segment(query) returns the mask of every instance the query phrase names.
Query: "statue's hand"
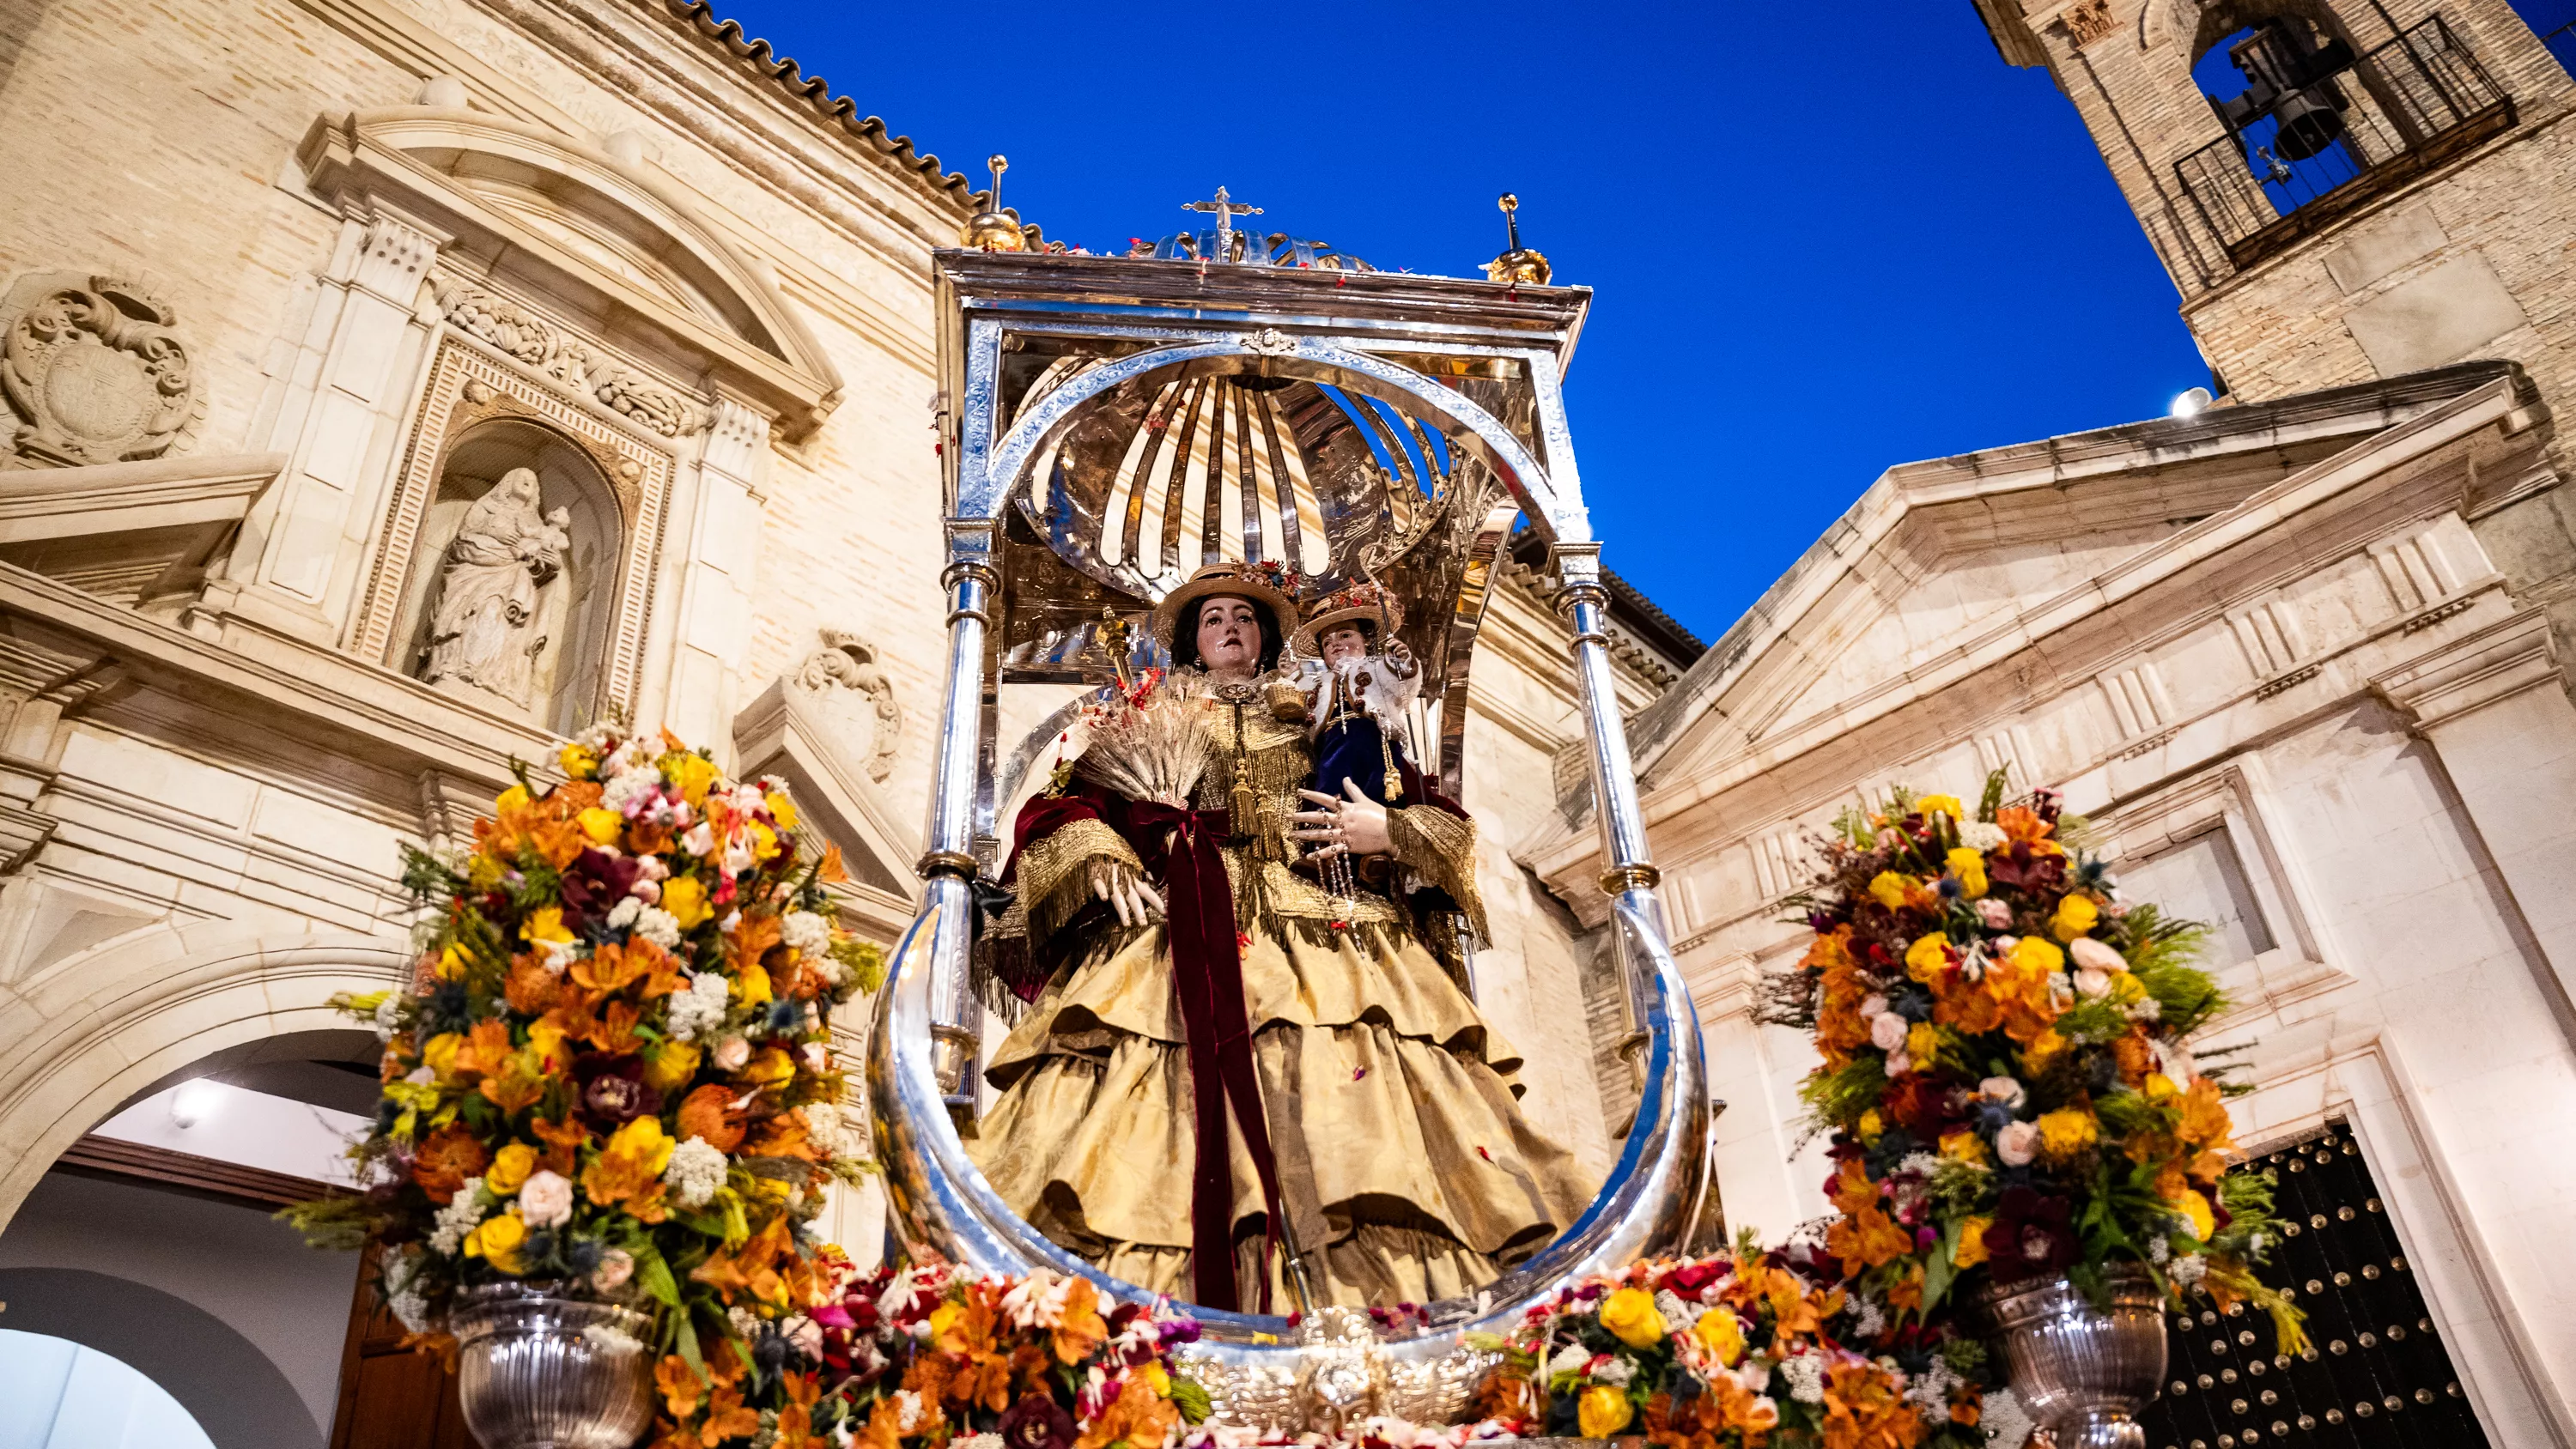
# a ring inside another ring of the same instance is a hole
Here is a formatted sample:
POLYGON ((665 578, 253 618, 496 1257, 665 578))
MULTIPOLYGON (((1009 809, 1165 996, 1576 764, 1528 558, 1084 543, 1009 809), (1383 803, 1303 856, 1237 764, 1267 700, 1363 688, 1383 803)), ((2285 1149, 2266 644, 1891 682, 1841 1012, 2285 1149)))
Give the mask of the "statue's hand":
POLYGON ((1122 861, 1094 860, 1089 867, 1090 886, 1095 897, 1111 905, 1122 925, 1130 926, 1148 923, 1165 915, 1165 903, 1157 891, 1122 861))
POLYGON ((1386 809, 1365 797, 1354 783, 1345 779, 1345 796, 1340 798, 1313 790, 1299 790, 1299 795, 1317 808, 1290 815, 1295 828, 1290 831, 1291 838, 1318 844, 1317 857, 1345 853, 1362 856, 1387 853, 1392 849, 1386 809))
POLYGON ((1393 673, 1399 678, 1411 679, 1419 672, 1419 664, 1408 647, 1400 640, 1390 641, 1385 656, 1393 673))

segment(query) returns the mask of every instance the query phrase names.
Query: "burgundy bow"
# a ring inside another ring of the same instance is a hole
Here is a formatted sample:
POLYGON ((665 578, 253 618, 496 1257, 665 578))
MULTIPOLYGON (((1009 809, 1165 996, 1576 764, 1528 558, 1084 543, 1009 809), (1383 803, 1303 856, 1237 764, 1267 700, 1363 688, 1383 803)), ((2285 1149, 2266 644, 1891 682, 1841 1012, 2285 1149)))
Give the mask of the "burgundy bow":
POLYGON ((1163 875, 1169 940, 1192 1080, 1195 1141, 1192 1193, 1194 1301, 1231 1312, 1240 1302, 1232 1244, 1231 1178, 1227 1148, 1227 1102, 1256 1168, 1269 1214, 1260 1297, 1266 1312, 1269 1298, 1268 1252, 1281 1231, 1283 1205, 1256 1072, 1232 892, 1219 844, 1228 832, 1229 814, 1140 801, 1129 808, 1130 833, 1148 869, 1163 875))

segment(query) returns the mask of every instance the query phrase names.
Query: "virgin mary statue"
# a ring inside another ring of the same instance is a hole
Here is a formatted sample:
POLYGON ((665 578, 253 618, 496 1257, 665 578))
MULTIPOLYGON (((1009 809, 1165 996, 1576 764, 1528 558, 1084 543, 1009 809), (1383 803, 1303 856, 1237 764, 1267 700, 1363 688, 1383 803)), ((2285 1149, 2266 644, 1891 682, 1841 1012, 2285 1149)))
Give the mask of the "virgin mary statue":
POLYGON ((1089 757, 1018 815, 1010 869, 1018 900, 996 934, 1033 1004, 986 1071, 998 1094, 972 1149, 989 1182, 1022 1218, 1115 1277, 1210 1308, 1254 1310, 1341 1304, 1387 1306, 1471 1293, 1571 1225, 1586 1200, 1569 1153, 1532 1128, 1519 1109, 1518 1056, 1491 1028, 1428 941, 1455 942, 1454 917, 1482 927, 1471 819, 1399 755, 1395 805, 1309 790, 1315 764, 1304 724, 1275 716, 1260 677, 1275 666, 1296 614, 1274 565, 1204 567, 1167 598, 1155 617, 1176 671, 1167 706, 1191 711, 1206 737, 1206 763, 1185 803, 1124 794, 1089 757), (1391 869, 1313 871, 1306 854, 1366 858, 1391 869))

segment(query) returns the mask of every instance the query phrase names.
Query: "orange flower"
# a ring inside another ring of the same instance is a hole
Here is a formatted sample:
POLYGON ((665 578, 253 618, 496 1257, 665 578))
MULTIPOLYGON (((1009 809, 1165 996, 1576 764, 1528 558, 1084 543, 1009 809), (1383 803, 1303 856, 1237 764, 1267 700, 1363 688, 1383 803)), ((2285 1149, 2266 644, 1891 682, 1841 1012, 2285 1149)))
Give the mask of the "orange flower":
POLYGON ((1875 1208, 1867 1208, 1848 1217, 1836 1220, 1828 1229, 1826 1246, 1828 1251, 1847 1262, 1856 1262, 1874 1268, 1895 1260, 1911 1251, 1914 1244, 1911 1236, 1884 1213, 1875 1208))
POLYGON ((709 1284, 729 1306, 740 1297, 784 1307, 787 1299, 784 1282, 775 1266, 782 1257, 793 1257, 794 1251, 786 1214, 779 1213, 735 1250, 718 1252, 691 1272, 691 1280, 709 1284))
POLYGON ((488 1017, 474 1024, 456 1055, 455 1066, 459 1075, 491 1073, 503 1069, 515 1049, 507 1021, 488 1017))
POLYGON ((821 1161, 823 1152, 811 1143, 801 1114, 781 1114, 768 1119, 752 1142, 749 1155, 803 1160, 809 1162, 821 1161))
POLYGON ((1158 1449, 1170 1442, 1183 1421, 1179 1409, 1171 1400, 1149 1392, 1131 1380, 1115 1401, 1077 1440, 1074 1449, 1101 1449, 1124 1440, 1135 1449, 1158 1449))
POLYGON ((728 1439, 747 1438, 759 1433, 762 1427, 758 1410, 744 1404, 742 1392, 727 1385, 714 1390, 704 1421, 699 1430, 698 1443, 706 1449, 713 1449, 728 1439))
POLYGON ((576 1119, 568 1118, 557 1123, 541 1119, 532 1122, 530 1131, 546 1145, 541 1160, 541 1166, 567 1178, 573 1175, 579 1149, 588 1143, 591 1133, 576 1119))
POLYGON ((637 1051, 642 1043, 635 1030, 642 1020, 643 1009, 635 1003, 619 1000, 607 1002, 598 1016, 591 1021, 583 1034, 600 1052, 614 1056, 623 1056, 637 1051))
POLYGON ((1925 1425, 1910 1405, 1896 1395, 1887 1376, 1870 1363, 1842 1364, 1826 1370, 1824 1441, 1827 1449, 1913 1449, 1921 1440, 1925 1425))
POLYGON ((655 1384, 664 1401, 668 1413, 675 1419, 686 1419, 694 1412, 705 1389, 697 1374, 680 1355, 672 1354, 665 1357, 656 1367, 655 1384))
POLYGON ((720 1151, 731 1153, 739 1146, 745 1134, 743 1113, 734 1106, 738 1093, 734 1090, 715 1083, 697 1087, 683 1102, 677 1114, 678 1134, 681 1139, 700 1138, 720 1151))
POLYGON ((658 1118, 640 1116, 617 1129, 583 1173, 580 1183, 593 1205, 604 1206, 625 1202, 630 1213, 645 1221, 659 1221, 663 1214, 661 1177, 675 1144, 663 1131, 658 1118))
POLYGON ((806 1445, 821 1443, 811 1432, 811 1411, 820 1394, 820 1380, 812 1373, 791 1373, 784 1375, 783 1387, 788 1403, 778 1410, 776 1449, 803 1449, 806 1445))
POLYGON ((505 1000, 512 1011, 531 1016, 541 1015, 558 1004, 563 992, 562 977, 546 969, 543 956, 539 953, 527 952, 513 956, 504 987, 505 1000))
POLYGON ((1925 1284, 1924 1270, 1920 1262, 1908 1266, 1903 1275, 1886 1290, 1885 1298, 1889 1306, 1902 1312, 1920 1310, 1925 1284))
POLYGON ((748 968, 762 966, 769 951, 781 944, 782 922, 776 914, 765 911, 758 915, 746 914, 725 938, 727 960, 738 974, 747 974, 748 968))
POLYGON ((479 1175, 490 1161, 485 1145, 463 1123, 451 1122, 433 1131, 416 1152, 412 1169, 413 1179, 436 1204, 449 1204, 466 1179, 479 1175))
POLYGON ((1053 1331, 1053 1347, 1059 1361, 1067 1365, 1077 1364, 1097 1350, 1108 1336, 1108 1329, 1097 1309, 1097 1291, 1088 1279, 1076 1279, 1070 1286, 1064 1308, 1053 1331))
POLYGON ((2013 806, 2000 809, 1995 823, 2004 831, 2008 841, 2028 844, 2036 855, 2052 855, 2063 854, 2062 846, 2050 838, 2055 826, 2040 818, 2035 811, 2025 806, 2013 806))
POLYGON ((592 955, 573 964, 568 973, 572 981, 584 989, 586 1003, 595 1003, 643 977, 651 964, 651 943, 637 938, 647 951, 632 951, 617 943, 602 943, 595 948, 592 955))
POLYGON ((510 1054, 489 1070, 477 1090, 508 1117, 534 1105, 544 1097, 551 1079, 538 1052, 530 1049, 510 1054))
POLYGON ((476 820, 474 830, 477 852, 504 862, 514 862, 526 853, 533 853, 558 870, 570 864, 590 842, 576 822, 580 811, 598 803, 602 788, 593 781, 560 786, 541 799, 532 799, 523 787, 513 787, 497 799, 494 818, 476 820))

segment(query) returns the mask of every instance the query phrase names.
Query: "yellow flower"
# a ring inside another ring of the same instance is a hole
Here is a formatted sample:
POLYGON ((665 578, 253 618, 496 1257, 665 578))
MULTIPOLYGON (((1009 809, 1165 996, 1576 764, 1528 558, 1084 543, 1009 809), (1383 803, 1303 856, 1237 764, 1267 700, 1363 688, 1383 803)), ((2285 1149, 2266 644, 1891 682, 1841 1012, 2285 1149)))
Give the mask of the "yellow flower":
POLYGON ((1939 1139, 1940 1156, 1963 1162, 1981 1164, 1987 1160, 1988 1152, 1982 1138, 1975 1131, 1963 1129, 1945 1134, 1939 1139))
POLYGON ((1867 888, 1870 894, 1891 912, 1905 908, 1912 883, 1908 877, 1895 872, 1882 872, 1871 880, 1867 888))
POLYGON ((569 1056, 562 1050, 566 1035, 565 1027, 551 1015, 529 1024, 529 1047, 549 1070, 569 1070, 569 1056))
POLYGON ((1604 1385, 1595 1385, 1585 1389, 1578 1400, 1578 1419, 1581 1436, 1591 1439, 1605 1439, 1627 1426, 1633 1417, 1633 1407, 1625 1390, 1604 1385))
POLYGON ((680 874, 663 883, 659 907, 673 916, 682 930, 691 929, 705 921, 712 912, 706 902, 704 888, 694 876, 680 874))
POLYGON ((2174 1205, 2191 1221, 2194 1236, 2205 1244, 2215 1231, 2214 1214, 2206 1197, 2197 1190, 2186 1189, 2174 1205))
POLYGON ((595 777, 599 762, 595 752, 577 743, 567 743, 559 753, 559 762, 565 774, 571 779, 577 781, 589 780, 595 777))
POLYGON ((467 1257, 483 1257, 498 1271, 515 1275, 526 1271, 527 1266, 519 1256, 527 1235, 526 1225, 514 1210, 486 1219, 469 1234, 462 1247, 467 1257))
POLYGON ((2168 1075, 2160 1072, 2150 1072, 2145 1079, 2143 1086, 2143 1094, 2150 1103, 2161 1103, 2181 1096, 2181 1090, 2168 1075))
POLYGON ((603 1146, 603 1155, 647 1170, 649 1175, 658 1177, 666 1168, 677 1143, 665 1133, 658 1117, 644 1116, 632 1120, 617 1130, 603 1146))
POLYGON ((1945 932, 1935 931, 1917 939, 1908 950, 1905 957, 1908 973, 1913 979, 1928 984, 1936 980, 1949 963, 1946 951, 1949 944, 1945 932))
POLYGON ((450 1032, 434 1036, 423 1046, 422 1061, 438 1078, 446 1078, 454 1073, 457 1054, 465 1043, 461 1034, 450 1032))
POLYGON ((747 828, 754 842, 754 855, 756 860, 764 862, 772 858, 778 853, 779 847, 776 833, 767 825, 755 821, 747 828))
POLYGON ((1629 1287, 1616 1290, 1603 1303, 1599 1316, 1603 1328, 1631 1347, 1647 1348, 1660 1343, 1669 1330, 1650 1293, 1640 1288, 1629 1287))
POLYGON ((756 1054, 737 1075, 739 1080, 759 1085, 775 1085, 792 1079, 795 1074, 794 1062, 785 1051, 776 1047, 770 1047, 756 1054))
POLYGON ((1942 1042, 1940 1030, 1930 1022, 1917 1022, 1909 1028, 1905 1049, 1918 1070, 1928 1070, 1937 1056, 1942 1042))
POLYGON ((2070 942, 2092 930, 2098 919, 2098 906, 2087 896, 2070 894, 2062 898, 2051 922, 2051 933, 2061 941, 2070 942))
POLYGON ((2065 960, 2064 952, 2057 945, 2036 936, 2024 936, 2019 938, 2006 959, 2013 971, 2043 977, 2054 974, 2062 968, 2065 960))
POLYGON ((766 969, 756 964, 745 964, 736 979, 737 996, 740 1004, 754 1006, 769 1002, 773 997, 772 983, 766 969))
POLYGON ((459 945, 451 943, 442 950, 435 972, 439 979, 449 981, 461 980, 470 959, 459 945))
POLYGON ((1883 1134, 1884 1126, 1883 1120, 1879 1112, 1874 1108, 1864 1112, 1856 1125, 1857 1134, 1865 1145, 1874 1143, 1883 1134))
POLYGON ((496 798, 496 813, 524 809, 530 803, 531 797, 529 791, 523 786, 513 785, 496 798))
POLYGON ((2052 1063, 2071 1046, 2070 1040, 2052 1028, 2042 1032, 2029 1043, 2022 1053, 2023 1075, 2028 1078, 2035 1078, 2046 1073, 2052 1063))
POLYGON ((1962 1221, 1958 1240, 1952 1254, 1954 1265, 1962 1270, 1986 1262, 1988 1256, 1984 1236, 1991 1223, 1991 1217, 1975 1216, 1962 1221))
POLYGON ((537 1149, 527 1144, 514 1141, 501 1148, 484 1175, 485 1186, 498 1196, 507 1197, 516 1193, 535 1169, 538 1161, 537 1149))
POLYGON ((594 843, 604 845, 617 843, 625 820, 619 812, 600 807, 591 807, 581 811, 575 819, 586 836, 594 843))
POLYGON ((967 1310, 964 1304, 952 1301, 943 1303, 929 1314, 928 1324, 934 1341, 941 1337, 953 1335, 958 1324, 965 1318, 967 1310))
POLYGON ((1952 795, 1941 794, 1924 796, 1915 803, 1917 812, 1927 818, 1936 813, 1948 814, 1954 822, 1962 817, 1963 812, 1960 800, 1952 795))
POLYGON ((772 791, 766 794, 765 803, 772 817, 780 829, 791 830, 798 828, 799 817, 793 804, 784 792, 772 791))
POLYGON ((695 1044, 665 1041, 653 1049, 648 1058, 644 1079, 647 1084, 668 1095, 694 1078, 701 1060, 701 1048, 695 1044))
POLYGON ((1959 880, 1965 897, 1971 899, 1984 896, 1989 888, 1989 882, 1985 871, 1983 853, 1973 848, 1961 847, 1947 851, 1945 860, 1949 873, 1959 880))
POLYGON ((571 943, 577 938, 563 925, 561 907, 547 906, 533 911, 523 923, 520 932, 521 938, 532 943, 571 943))
POLYGON ((706 795, 718 775, 715 765, 705 757, 691 753, 676 753, 664 755, 660 763, 666 778, 680 790, 686 800, 694 807, 702 805, 706 795))
POLYGON ((2099 1140, 2099 1125, 2091 1112, 2082 1108, 2068 1107, 2044 1114, 2036 1120, 2041 1133, 2043 1153, 2052 1160, 2066 1160, 2093 1146, 2099 1140))
POLYGON ((1161 1364, 1149 1362, 1139 1371, 1144 1382, 1151 1387, 1156 1396, 1162 1398, 1170 1398, 1170 1377, 1161 1364))
POLYGON ((1693 1335, 1723 1365, 1731 1368, 1740 1360, 1745 1348, 1745 1336, 1740 1322, 1731 1310, 1720 1306, 1702 1314, 1692 1328, 1693 1335))

